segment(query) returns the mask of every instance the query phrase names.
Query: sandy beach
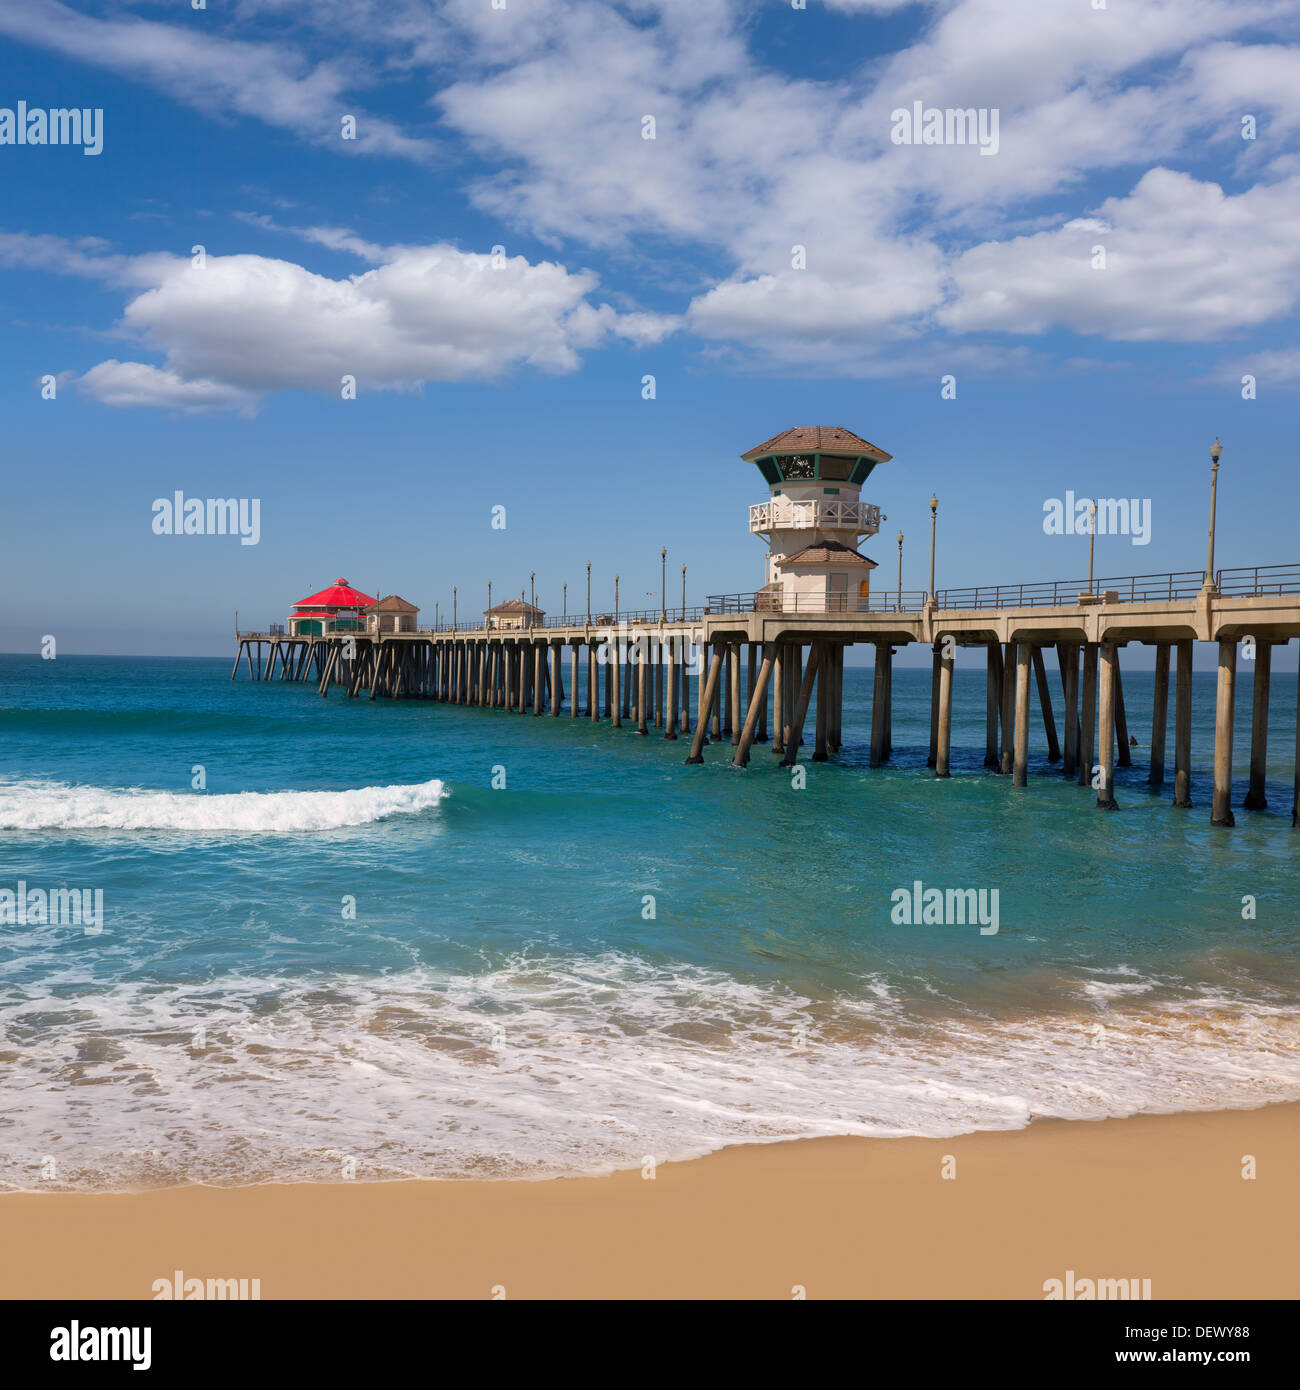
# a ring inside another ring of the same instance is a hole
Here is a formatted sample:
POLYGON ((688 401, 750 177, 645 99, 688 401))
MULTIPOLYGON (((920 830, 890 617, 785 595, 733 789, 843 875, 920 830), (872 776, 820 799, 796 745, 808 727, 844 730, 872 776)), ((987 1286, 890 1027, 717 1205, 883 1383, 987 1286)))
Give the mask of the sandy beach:
POLYGON ((1096 1122, 1040 1122, 1018 1132, 981 1133, 948 1140, 830 1138, 727 1149, 699 1160, 660 1166, 652 1180, 632 1171, 606 1177, 532 1182, 412 1182, 179 1189, 120 1195, 13 1194, 0 1198, 0 1295, 4 1297, 153 1297, 153 1281, 174 1276, 259 1279, 262 1298, 492 1298, 693 1298, 790 1299, 802 1288, 808 1298, 1044 1298, 1044 1281, 1064 1277, 1150 1279, 1152 1298, 1300 1298, 1293 1239, 1300 1213, 1300 1104, 1255 1110, 1151 1116, 1096 1122), (955 1160, 955 1178, 942 1177, 948 1154, 955 1160), (1247 1154, 1258 1176, 1242 1178, 1247 1154))

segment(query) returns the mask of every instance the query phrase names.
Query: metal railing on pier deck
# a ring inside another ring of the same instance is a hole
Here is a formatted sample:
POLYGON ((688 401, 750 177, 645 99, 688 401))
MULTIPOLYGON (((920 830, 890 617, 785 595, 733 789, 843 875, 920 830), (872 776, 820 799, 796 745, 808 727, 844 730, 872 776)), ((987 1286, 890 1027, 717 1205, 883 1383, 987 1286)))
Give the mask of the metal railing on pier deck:
POLYGON ((906 611, 915 612, 924 609, 927 595, 924 591, 904 591, 900 598, 898 592, 876 593, 863 597, 853 594, 797 594, 788 596, 778 592, 759 591, 753 592, 710 596, 703 616, 770 612, 775 613, 856 613, 906 611))
MULTIPOLYGON (((405 633, 384 632, 384 636, 417 637, 447 634, 520 635, 561 628, 651 627, 660 623, 697 622, 706 617, 756 613, 916 613, 925 610, 928 597, 926 591, 876 592, 865 598, 852 594, 797 594, 788 597, 778 591, 759 591, 709 596, 706 605, 621 611, 547 615, 518 627, 446 620, 405 633)), ((1085 580, 1041 581, 945 589, 935 592, 936 606, 940 611, 968 611, 1004 608, 1073 607, 1089 592, 1089 582, 1085 580)), ((1094 600, 1115 603, 1152 603, 1194 600, 1205 585, 1205 570, 1093 579, 1090 589, 1094 600)), ((1300 563, 1220 569, 1215 573, 1215 588, 1222 597, 1300 595, 1300 563)), ((236 632, 236 641, 269 641, 289 637, 282 623, 271 622, 264 632, 236 632)), ((341 626, 323 636, 373 638, 375 633, 341 626)))
POLYGON ((710 611, 700 606, 683 607, 679 604, 664 611, 660 608, 615 612, 611 610, 593 611, 589 618, 585 613, 549 614, 521 625, 498 624, 488 627, 482 622, 456 622, 444 620, 435 625, 422 626, 415 635, 445 634, 450 635, 474 634, 511 636, 555 629, 594 627, 654 626, 661 622, 670 623, 698 620, 710 611))
POLYGON ((1240 596, 1264 596, 1300 593, 1300 566, 1295 564, 1225 569, 1216 571, 1216 588, 1221 595, 1240 596))
POLYGON ((1112 596, 1112 602, 1139 603, 1194 599, 1206 582, 1204 570, 1093 579, 1090 592, 1088 580, 1050 581, 944 589, 936 592, 936 604, 941 611, 1033 607, 1071 607, 1077 605, 1081 595, 1112 596))

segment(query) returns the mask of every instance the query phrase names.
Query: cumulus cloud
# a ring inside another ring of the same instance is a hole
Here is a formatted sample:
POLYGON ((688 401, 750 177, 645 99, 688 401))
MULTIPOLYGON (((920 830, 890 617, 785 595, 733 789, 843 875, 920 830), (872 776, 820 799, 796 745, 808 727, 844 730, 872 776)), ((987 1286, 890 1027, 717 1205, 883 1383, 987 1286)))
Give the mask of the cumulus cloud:
POLYGON ((954 300, 937 315, 942 324, 957 331, 988 330, 1034 334, 1058 327, 1124 341, 1208 341, 1290 314, 1300 298, 1300 178, 1253 188, 1237 196, 1227 196, 1219 185, 1160 167, 1146 174, 1128 197, 1106 199, 1095 218, 1072 220, 1057 228, 972 248, 953 263, 954 300))
POLYGON ((102 19, 81 13, 55 0, 23 0, 23 4, 0 6, 0 33, 14 40, 49 49, 75 61, 136 77, 180 102, 221 117, 249 117, 292 132, 313 143, 337 147, 342 154, 360 152, 426 161, 433 149, 431 141, 406 134, 388 120, 367 114, 346 98, 350 89, 369 80, 358 65, 324 62, 313 65, 289 44, 226 38, 202 28, 131 18, 102 19), (341 117, 351 114, 357 117, 356 139, 341 139, 341 117))
MULTIPOLYGON (((1054 328, 1128 341, 1230 337, 1287 312, 1297 302, 1295 129, 1300 128, 1300 48, 1284 41, 1297 27, 1292 0, 1130 0, 1107 9, 1024 0, 823 0, 872 42, 912 27, 893 53, 846 53, 840 73, 817 81, 779 70, 751 40, 750 8, 739 0, 530 0, 500 12, 478 0, 322 0, 305 8, 274 0, 241 0, 233 25, 275 17, 277 39, 258 43, 162 23, 78 16, 54 0, 0 15, 0 30, 139 77, 181 100, 272 121, 315 141, 351 84, 393 69, 425 84, 444 148, 470 154, 462 187, 479 212, 555 248, 555 263, 519 264, 473 311, 477 270, 450 247, 390 248, 331 224, 288 230, 312 244, 356 256, 370 268, 351 280, 330 281, 290 262, 231 256, 203 293, 176 269, 126 258, 117 279, 140 288, 123 321, 185 380, 213 380, 251 391, 318 384, 345 371, 393 388, 421 380, 490 376, 515 364, 564 372, 601 342, 657 343, 678 321, 594 303, 595 278, 561 268, 577 246, 652 276, 667 263, 688 327, 716 359, 881 364, 924 335, 1040 334, 1054 328), (992 108, 1000 112, 1000 149, 892 144, 892 112, 917 100, 931 107, 992 108), (346 37, 347 62, 309 64, 302 53, 346 37), (239 318, 255 324, 279 356, 243 350, 239 318), (1226 157, 1229 191, 1203 177, 1202 160, 1226 157), (1260 116, 1259 141, 1240 140, 1241 113, 1260 116), (682 285, 683 250, 710 272, 682 285), (284 304, 291 330, 269 321, 268 302, 284 304), (1105 244, 1108 269, 1092 270, 1091 247, 1105 244), (312 339, 283 360, 298 327, 312 339), (808 269, 792 269, 794 247, 804 247, 808 269), (642 139, 644 117, 654 117, 656 139, 642 139), (247 358, 264 385, 239 376, 247 358)), ((425 157, 428 143, 396 128, 367 122, 376 149, 425 157)), ((58 250, 25 247, 33 262, 58 250)))
MULTIPOLYGON (((492 379, 519 365, 559 374, 577 369, 581 352, 614 337, 642 346, 660 341, 677 327, 673 318, 642 312, 622 313, 590 299, 599 282, 593 271, 571 271, 556 263, 464 252, 448 244, 384 249, 382 263, 360 274, 336 280, 291 261, 254 255, 209 256, 201 267, 182 257, 102 258, 104 279, 145 287, 125 304, 122 333, 164 355, 164 367, 113 360, 82 375, 81 388, 109 405, 168 405, 183 409, 250 409, 265 393, 277 390, 338 391, 343 375, 355 377, 358 391, 416 389, 425 382, 492 379)), ((96 258, 67 244, 59 266, 57 239, 0 239, 0 254, 38 261, 43 268, 93 275, 96 258)))
POLYGON ((108 359, 75 379, 79 390, 112 407, 144 406, 170 409, 186 413, 234 409, 246 414, 252 411, 257 397, 238 388, 208 380, 186 380, 174 372, 146 364, 108 359))

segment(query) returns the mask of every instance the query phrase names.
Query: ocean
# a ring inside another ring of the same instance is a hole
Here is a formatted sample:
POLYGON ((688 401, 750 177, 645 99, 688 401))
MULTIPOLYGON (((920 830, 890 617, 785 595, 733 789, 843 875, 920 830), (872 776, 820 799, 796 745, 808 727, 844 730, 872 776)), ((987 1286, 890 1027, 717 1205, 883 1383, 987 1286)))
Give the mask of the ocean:
POLYGON ((1268 811, 1241 811, 1251 718, 1249 664, 1238 683, 1235 830, 1209 827, 1214 674, 1194 677, 1193 810, 1172 809, 1172 699, 1166 788, 1146 787, 1152 675, 1124 672, 1135 766, 1118 771, 1114 814, 1048 764, 1035 706, 1028 789, 984 771, 984 670, 958 666, 951 781, 928 772, 929 671, 896 669, 893 762, 868 769, 871 670, 845 670, 844 750, 797 782, 761 744, 744 774, 729 767, 730 748, 708 747, 703 767, 683 766, 688 744, 602 724, 316 692, 313 684, 231 682, 225 660, 0 656, 0 890, 99 890, 102 923, 0 924, 0 1187, 12 1190, 128 1190, 169 1185, 589 1174, 689 1158, 728 1145, 816 1135, 941 1135, 1022 1127, 1038 1119, 1248 1106, 1300 1096, 1300 930, 1290 813, 1296 677, 1274 676, 1268 811), (974 889, 997 906, 996 928, 895 920, 924 889, 974 889))

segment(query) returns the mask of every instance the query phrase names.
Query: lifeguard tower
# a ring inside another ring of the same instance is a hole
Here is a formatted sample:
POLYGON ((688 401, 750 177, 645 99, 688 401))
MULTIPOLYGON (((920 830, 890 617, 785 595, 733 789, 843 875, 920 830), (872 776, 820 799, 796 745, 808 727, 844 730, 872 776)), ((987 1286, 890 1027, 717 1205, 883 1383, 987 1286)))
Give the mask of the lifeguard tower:
POLYGON ((764 587, 759 594, 760 605, 788 611, 864 611, 869 607, 871 571, 877 564, 857 551, 862 540, 877 534, 883 517, 879 507, 861 500, 861 487, 877 465, 893 457, 843 427, 805 426, 788 429, 740 456, 757 466, 770 488, 770 499, 749 508, 749 530, 769 544, 764 587))

